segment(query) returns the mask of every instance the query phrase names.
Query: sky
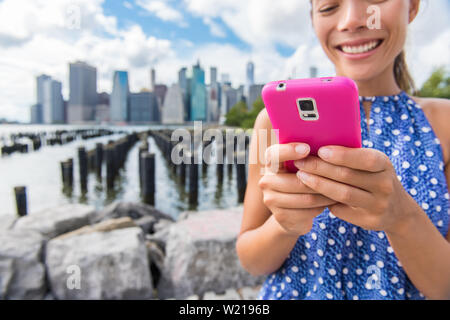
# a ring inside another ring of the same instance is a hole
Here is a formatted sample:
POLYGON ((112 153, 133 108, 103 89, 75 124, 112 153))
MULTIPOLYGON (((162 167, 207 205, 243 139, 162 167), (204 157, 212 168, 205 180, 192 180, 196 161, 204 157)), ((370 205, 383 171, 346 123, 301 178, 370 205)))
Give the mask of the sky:
MULTIPOLYGON (((323 52, 313 32, 309 15, 309 1, 305 0, 120 0, 0 0, 0 118, 29 122, 30 106, 36 102, 36 76, 44 73, 63 83, 63 97, 68 98, 69 62, 80 60, 85 61, 97 68, 99 92, 111 92, 114 70, 128 70, 131 91, 139 91, 150 86, 150 69, 155 68, 157 82, 169 85, 177 81, 178 70, 182 67, 190 67, 198 61, 205 70, 208 80, 210 66, 218 67, 219 79, 222 73, 229 74, 234 86, 245 83, 245 71, 248 60, 255 63, 255 82, 262 83, 292 77, 308 77, 310 66, 317 66, 320 77, 334 75, 334 68, 323 52)), ((421 10, 415 21, 410 25, 406 46, 407 59, 414 78, 419 86, 425 81, 435 67, 443 65, 450 67, 450 0, 422 0, 421 10)))

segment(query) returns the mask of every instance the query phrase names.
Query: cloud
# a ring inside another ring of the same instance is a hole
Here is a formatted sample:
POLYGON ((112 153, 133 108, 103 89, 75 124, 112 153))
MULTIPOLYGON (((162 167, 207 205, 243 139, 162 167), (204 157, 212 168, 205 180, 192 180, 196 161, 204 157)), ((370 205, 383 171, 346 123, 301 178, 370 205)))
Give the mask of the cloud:
POLYGON ((226 33, 224 29, 218 24, 215 22, 209 17, 205 17, 204 16, 203 21, 205 25, 209 26, 210 30, 210 33, 215 36, 220 38, 224 38, 226 37, 226 33))
POLYGON ((128 1, 124 1, 123 4, 124 7, 131 10, 132 8, 133 10, 133 5, 129 2, 128 1))
POLYGON ((2 102, 0 106, 0 118, 5 116, 15 120, 27 121, 29 117, 29 106, 36 102, 35 76, 45 73, 63 82, 63 96, 68 99, 68 63, 78 60, 86 61, 97 68, 98 76, 98 90, 111 92, 113 70, 124 69, 130 72, 131 88, 136 91, 149 86, 149 67, 158 64, 161 59, 169 59, 175 55, 170 41, 146 35, 140 26, 132 24, 125 29, 118 29, 116 18, 104 14, 101 0, 71 1, 28 1, 26 5, 19 0, 4 0, 0 5, 0 16, 5 12, 1 9, 8 8, 10 16, 17 17, 17 21, 11 20, 14 26, 5 26, 0 18, 0 46, 2 53, 0 57, 0 77, 5 80, 0 82, 0 95, 2 102), (76 28, 66 25, 67 11, 75 3, 80 9, 80 27, 76 28), (28 12, 34 12, 35 21, 27 21, 28 12), (1 36, 14 29, 10 35, 11 40, 1 36), (6 45, 2 43, 7 40, 6 45))
POLYGON ((164 21, 173 22, 177 23, 180 27, 186 27, 188 26, 183 17, 182 13, 169 5, 170 0, 136 0, 136 4, 144 9, 149 12, 155 15, 160 19, 164 21))

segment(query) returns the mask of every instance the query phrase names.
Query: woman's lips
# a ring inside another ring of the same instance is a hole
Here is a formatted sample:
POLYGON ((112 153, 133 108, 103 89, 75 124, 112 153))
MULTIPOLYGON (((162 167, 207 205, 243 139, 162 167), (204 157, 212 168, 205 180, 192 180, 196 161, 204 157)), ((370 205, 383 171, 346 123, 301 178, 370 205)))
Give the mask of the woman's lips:
POLYGON ((365 58, 373 54, 380 46, 383 42, 383 39, 374 39, 370 40, 365 40, 342 43, 335 48, 343 55, 348 58, 353 59, 360 59, 365 58))

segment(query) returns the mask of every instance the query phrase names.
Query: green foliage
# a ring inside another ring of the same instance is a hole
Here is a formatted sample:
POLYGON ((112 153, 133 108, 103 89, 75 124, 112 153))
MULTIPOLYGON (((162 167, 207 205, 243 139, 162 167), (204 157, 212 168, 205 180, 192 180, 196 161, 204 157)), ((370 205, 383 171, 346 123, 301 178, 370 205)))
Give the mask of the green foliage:
POLYGON ((248 110, 247 105, 244 101, 240 101, 234 106, 233 106, 227 114, 225 124, 231 126, 242 127, 240 128, 246 129, 253 128, 256 119, 260 111, 265 108, 264 104, 261 97, 254 102, 251 110, 248 110))
POLYGON ((443 98, 450 99, 450 76, 448 72, 446 72, 445 67, 440 67, 435 70, 428 79, 423 85, 419 92, 419 96, 424 97, 430 97, 443 98))

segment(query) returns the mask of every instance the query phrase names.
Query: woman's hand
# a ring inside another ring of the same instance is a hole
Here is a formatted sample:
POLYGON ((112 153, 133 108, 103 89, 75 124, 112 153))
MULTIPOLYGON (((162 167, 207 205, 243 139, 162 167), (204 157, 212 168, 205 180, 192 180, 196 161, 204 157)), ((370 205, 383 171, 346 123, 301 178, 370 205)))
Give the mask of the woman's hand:
POLYGON ((381 230, 389 232, 399 232, 404 224, 408 222, 413 212, 417 212, 417 204, 404 189, 398 179, 394 168, 388 157, 383 153, 377 150, 364 148, 359 149, 347 148, 339 146, 327 146, 320 149, 318 153, 319 157, 315 157, 293 162, 299 170, 296 175, 308 187, 325 196, 338 202, 338 203, 328 207, 334 215, 346 221, 368 230, 381 230))
POLYGON ((290 144, 283 144, 273 145, 268 148, 266 152, 266 159, 263 177, 259 180, 259 186, 263 193, 263 200, 265 205, 269 208, 273 215, 284 231, 290 235, 298 236, 306 234, 311 230, 314 218, 318 215, 328 206, 337 204, 336 200, 332 200, 307 186, 298 179, 296 175, 287 171, 283 166, 284 161, 303 159, 309 155, 310 149, 308 145, 300 143, 294 143, 290 144))

